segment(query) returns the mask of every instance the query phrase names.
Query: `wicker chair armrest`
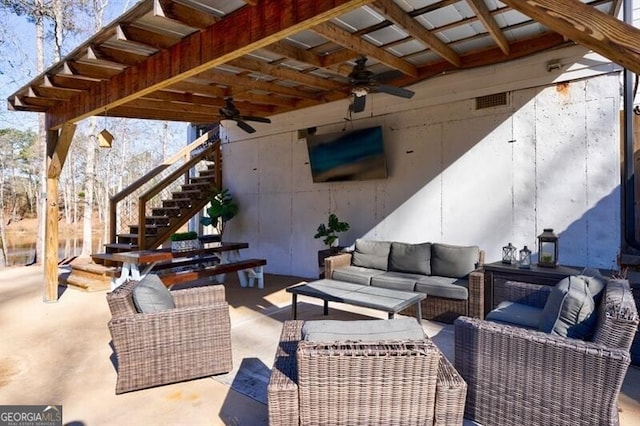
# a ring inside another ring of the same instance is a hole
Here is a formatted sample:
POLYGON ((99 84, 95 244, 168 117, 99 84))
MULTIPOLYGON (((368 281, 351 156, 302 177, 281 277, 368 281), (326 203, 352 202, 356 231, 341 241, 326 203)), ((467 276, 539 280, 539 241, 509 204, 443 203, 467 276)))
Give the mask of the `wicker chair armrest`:
POLYGON ((484 318, 485 297, 484 280, 484 274, 483 270, 479 269, 469 273, 468 286, 469 293, 468 310, 469 316, 477 318, 484 318))
POLYGON ((177 308, 193 306, 199 306, 210 305, 219 302, 226 302, 225 288, 224 285, 219 284, 217 285, 213 285, 176 290, 171 291, 175 303, 177 308))
POLYGON ((494 284, 493 289, 495 306, 503 301, 510 301, 535 307, 540 309, 544 308, 547 299, 554 287, 553 286, 515 281, 501 281, 497 280, 494 284))
POLYGON ((463 425, 464 410, 467 391, 467 385, 462 377, 446 357, 441 356, 437 373, 435 415, 434 426, 438 426, 463 425))
POLYGON ((269 421, 270 425, 295 426, 299 425, 299 404, 297 380, 297 366, 296 355, 298 344, 301 338, 301 331, 304 321, 285 321, 276 353, 275 359, 267 389, 269 421))
POLYGON ((621 349, 608 348, 603 345, 461 316, 455 322, 455 365, 469 386, 464 416, 482 424, 614 424, 613 419, 617 419, 617 398, 630 361, 629 353, 621 349), (560 398, 568 404, 558 403, 560 398))
POLYGON ((334 270, 339 268, 348 266, 351 264, 352 254, 350 253, 341 253, 336 255, 325 258, 324 263, 325 274, 325 278, 329 279, 332 278, 333 272, 334 270))
POLYGON ((132 288, 137 284, 137 281, 129 280, 106 294, 106 299, 113 318, 114 317, 132 315, 137 313, 131 297, 132 288))

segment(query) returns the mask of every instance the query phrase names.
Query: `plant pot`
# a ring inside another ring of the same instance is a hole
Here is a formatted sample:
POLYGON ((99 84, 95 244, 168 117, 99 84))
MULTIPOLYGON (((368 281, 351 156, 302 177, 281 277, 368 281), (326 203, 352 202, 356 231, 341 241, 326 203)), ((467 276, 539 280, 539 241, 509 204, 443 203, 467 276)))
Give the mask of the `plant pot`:
POLYGON ((200 241, 197 239, 191 239, 193 240, 173 241, 171 243, 171 252, 182 252, 191 251, 195 250, 200 249, 200 241))

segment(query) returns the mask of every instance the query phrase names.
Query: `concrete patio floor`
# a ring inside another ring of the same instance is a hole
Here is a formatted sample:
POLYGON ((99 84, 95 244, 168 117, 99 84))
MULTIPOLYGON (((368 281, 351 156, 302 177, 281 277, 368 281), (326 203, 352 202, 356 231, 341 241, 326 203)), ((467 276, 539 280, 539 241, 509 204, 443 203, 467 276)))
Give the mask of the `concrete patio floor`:
MULTIPOLYGON (((104 292, 88 293, 60 287, 61 296, 57 303, 42 303, 43 272, 40 266, 0 268, 0 405, 16 404, 27 405, 63 405, 63 424, 74 426, 108 425, 267 425, 267 410, 266 405, 235 391, 211 377, 119 395, 114 394, 116 376, 107 323, 110 317, 104 292)), ((265 338, 267 327, 274 331, 289 316, 290 295, 283 290, 286 286, 299 282, 300 278, 268 275, 265 279, 265 289, 241 289, 232 275, 228 277, 227 290, 232 326, 234 361, 245 358, 255 352, 263 354, 264 362, 270 369, 278 336, 265 338)), ((640 368, 631 366, 620 397, 621 424, 625 426, 640 425, 640 368)), ((338 305, 331 311, 333 319, 358 315, 385 317, 379 312, 338 305)), ((305 302, 304 319, 321 315, 321 308, 311 298, 305 302)), ((444 328, 436 322, 425 327, 444 328)), ((451 341, 450 326, 446 336, 451 341)))

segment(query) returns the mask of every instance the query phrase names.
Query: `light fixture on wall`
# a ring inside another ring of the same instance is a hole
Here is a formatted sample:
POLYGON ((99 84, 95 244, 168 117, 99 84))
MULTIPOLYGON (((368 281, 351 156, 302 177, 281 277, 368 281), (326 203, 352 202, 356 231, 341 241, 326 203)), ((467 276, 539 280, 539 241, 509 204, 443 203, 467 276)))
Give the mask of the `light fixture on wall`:
POLYGON ((111 148, 114 137, 106 128, 107 122, 107 109, 105 108, 104 122, 104 126, 103 130, 99 132, 98 137, 99 147, 104 148, 111 148))

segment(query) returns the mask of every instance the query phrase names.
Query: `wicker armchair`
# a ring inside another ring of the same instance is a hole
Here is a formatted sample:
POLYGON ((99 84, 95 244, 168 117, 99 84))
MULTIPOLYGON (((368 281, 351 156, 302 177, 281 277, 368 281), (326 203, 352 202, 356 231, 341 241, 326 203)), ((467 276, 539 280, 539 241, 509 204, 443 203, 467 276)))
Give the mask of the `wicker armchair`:
POLYGON ((150 313, 137 313, 133 301, 131 292, 137 281, 129 281, 106 295, 112 317, 108 324, 118 362, 116 394, 166 384, 227 372, 232 369, 232 358, 229 311, 225 296, 224 286, 219 285, 171 291, 177 308, 165 311, 150 313))
MULTIPOLYGON (((469 316, 479 318, 484 318, 485 293, 484 286, 484 273, 483 269, 485 252, 480 249, 477 269, 471 272, 468 277, 468 290, 469 294, 467 300, 455 299, 430 295, 421 302, 421 310, 423 319, 432 320, 448 323, 452 323, 459 316, 469 316)), ((324 260, 324 276, 328 278, 333 277, 333 270, 343 267, 349 266, 352 261, 352 253, 345 252, 329 257, 324 260)), ((402 313, 409 316, 415 316, 414 308, 412 307, 402 313)))
POLYGON ((389 425, 398 424, 451 425, 462 424, 466 387, 465 383, 453 367, 428 338, 419 341, 368 343, 341 343, 323 344, 301 340, 301 332, 304 321, 285 321, 268 387, 269 424, 278 426, 297 425, 389 425))
MULTIPOLYGON (((598 308, 598 322, 592 341, 584 341, 498 323, 465 317, 455 321, 455 366, 469 385, 465 417, 485 425, 618 425, 618 395, 630 361, 629 349, 638 325, 638 316, 628 285, 608 281, 605 295, 598 308)), ((507 282, 499 290, 499 299, 543 307, 551 287, 527 283, 507 282)))

